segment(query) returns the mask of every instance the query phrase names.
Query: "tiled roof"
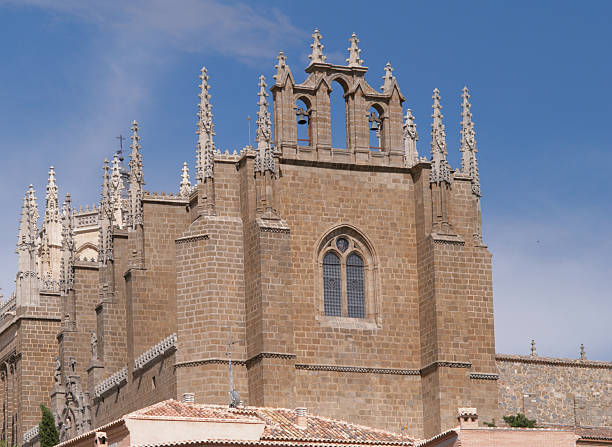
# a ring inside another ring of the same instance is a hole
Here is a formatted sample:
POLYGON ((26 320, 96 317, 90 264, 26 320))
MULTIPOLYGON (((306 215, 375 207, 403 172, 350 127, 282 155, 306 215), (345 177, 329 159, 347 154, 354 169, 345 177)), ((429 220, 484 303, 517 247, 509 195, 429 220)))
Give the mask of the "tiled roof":
POLYGON ((577 427, 575 431, 577 435, 584 439, 605 440, 612 440, 612 427, 577 427))
POLYGON ((575 432, 577 436, 584 439, 601 440, 612 440, 612 427, 580 427, 565 425, 548 425, 545 427, 549 428, 565 430, 570 430, 575 432))
POLYGON ((293 439, 298 440, 326 440, 338 442, 365 443, 382 443, 387 444, 394 443, 411 443, 412 439, 404 435, 376 429, 347 422, 313 415, 307 415, 307 428, 301 428, 297 426, 297 416, 293 410, 285 409, 257 408, 256 411, 259 417, 265 421, 266 425, 262 439, 275 440, 293 439))
POLYGON ((219 420, 231 422, 262 422, 266 423, 260 443, 265 444, 272 444, 276 441, 293 441, 297 443, 368 444, 404 445, 411 446, 414 440, 404 435, 319 416, 306 415, 306 428, 302 428, 297 425, 297 416, 294 410, 280 408, 248 407, 233 409, 226 406, 197 404, 178 402, 174 400, 167 400, 128 414, 123 418, 184 419, 219 420))
POLYGON ((201 405, 189 403, 184 403, 173 400, 166 400, 125 415, 124 418, 141 419, 192 419, 212 421, 241 422, 261 423, 255 413, 229 411, 230 409, 226 407, 207 405, 201 405))

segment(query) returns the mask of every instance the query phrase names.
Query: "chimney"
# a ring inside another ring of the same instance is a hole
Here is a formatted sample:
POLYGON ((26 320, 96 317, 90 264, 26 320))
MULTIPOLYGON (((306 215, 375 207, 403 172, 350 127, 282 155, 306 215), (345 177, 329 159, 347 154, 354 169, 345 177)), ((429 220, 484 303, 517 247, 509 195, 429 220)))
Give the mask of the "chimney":
POLYGON ((107 439, 106 432, 98 431, 99 432, 95 432, 95 446, 98 447, 103 447, 107 446, 107 439))
POLYGON ((299 428, 303 429, 307 429, 308 428, 307 417, 307 408, 301 407, 295 409, 295 413, 297 417, 296 424, 299 428))
POLYGON ((478 416, 476 408, 458 408, 457 419, 458 417, 459 426, 461 429, 465 429, 478 428, 478 416))
POLYGON ((182 398, 182 402, 185 403, 194 403, 195 401, 195 394, 193 393, 183 393, 182 398))

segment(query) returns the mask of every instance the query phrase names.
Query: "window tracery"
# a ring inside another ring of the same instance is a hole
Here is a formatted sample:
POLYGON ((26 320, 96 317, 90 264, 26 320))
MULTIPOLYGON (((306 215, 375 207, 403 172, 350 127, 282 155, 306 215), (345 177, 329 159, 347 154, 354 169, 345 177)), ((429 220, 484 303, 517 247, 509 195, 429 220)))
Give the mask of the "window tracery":
POLYGON ((324 238, 319 246, 318 255, 322 297, 322 314, 329 317, 343 317, 359 319, 373 319, 377 316, 374 257, 365 240, 357 231, 348 227, 334 229, 324 238))

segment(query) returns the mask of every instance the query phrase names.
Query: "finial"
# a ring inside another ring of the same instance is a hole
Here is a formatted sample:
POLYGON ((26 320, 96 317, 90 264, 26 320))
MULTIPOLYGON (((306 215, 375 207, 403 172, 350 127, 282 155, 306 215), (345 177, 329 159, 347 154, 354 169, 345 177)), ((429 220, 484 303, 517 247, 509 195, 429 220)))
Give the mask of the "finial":
POLYGON ((327 57, 323 55, 323 49, 324 47, 321 43, 322 36, 317 28, 312 35, 313 39, 313 43, 310 46, 312 50, 311 54, 308 56, 311 61, 310 64, 317 63, 325 63, 327 57))
POLYGON ((286 62, 286 57, 283 51, 281 51, 277 57, 277 64, 275 65, 276 73, 273 77, 277 83, 283 82, 284 75, 289 69, 286 62))
POLYGON ((361 49, 359 49, 357 44, 360 42, 355 33, 353 31, 351 38, 349 38, 350 46, 348 49, 349 53, 349 57, 346 61, 350 67, 362 67, 364 60, 360 59, 360 55, 361 49))
POLYGON ((531 355, 532 357, 536 357, 537 355, 536 349, 536 345, 535 340, 532 339, 531 344, 531 355))
POLYGON ((255 161, 255 171, 263 172, 267 170, 273 173, 275 172, 275 164, 271 147, 271 120, 267 100, 268 94, 266 90, 267 85, 265 81, 265 77, 262 74, 259 79, 259 90, 258 94, 259 98, 258 103, 259 108, 257 114, 257 130, 256 134, 257 148, 257 153, 255 161))
POLYGON ((191 192, 191 184, 189 176, 189 170, 186 162, 185 161, 182 170, 181 180, 179 190, 179 195, 182 196, 188 196, 191 192))
POLYGON ((211 96, 209 92, 208 76, 206 67, 202 67, 200 77, 201 78, 199 99, 200 97, 198 116, 197 133, 198 135, 196 169, 196 179, 198 184, 208 178, 213 178, 214 172, 214 151, 215 149, 213 137, 215 136, 212 111, 211 96))
POLYGON ((382 78, 384 82, 381 88, 384 93, 389 92, 393 85, 394 76, 393 75, 393 69, 390 64, 391 63, 387 62, 384 68, 385 73, 383 77, 382 78))
POLYGON ((581 344, 580 347, 580 360, 586 360, 586 355, 585 351, 584 344, 581 344))
POLYGON ((446 159, 447 154, 445 128, 442 121, 443 117, 441 113, 441 108, 439 91, 436 87, 433 92, 433 97, 434 102, 432 106, 433 110, 432 119, 433 117, 431 136, 432 134, 431 150, 432 158, 431 165, 430 182, 435 183, 443 182, 450 183, 450 168, 446 159))
POLYGON ((404 152, 405 167, 412 167, 418 163, 419 159, 416 143, 418 139, 418 134, 416 129, 416 125, 414 121, 414 117, 410 109, 407 109, 404 119, 403 130, 404 152))

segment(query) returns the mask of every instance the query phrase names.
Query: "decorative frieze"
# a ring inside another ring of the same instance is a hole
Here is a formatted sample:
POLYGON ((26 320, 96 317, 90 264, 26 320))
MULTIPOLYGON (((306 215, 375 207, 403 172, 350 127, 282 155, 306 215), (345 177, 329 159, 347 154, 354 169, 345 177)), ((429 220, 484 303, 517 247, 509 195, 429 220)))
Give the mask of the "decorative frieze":
POLYGON ((406 369, 384 368, 376 368, 362 367, 348 366, 326 365, 304 364, 296 364, 295 368, 300 370, 323 371, 348 372, 357 373, 383 374, 400 375, 420 375, 420 371, 416 369, 406 369))
POLYGON ((178 244, 182 244, 195 242, 203 240, 208 240, 210 235, 206 234, 199 234, 197 235, 183 237, 175 239, 175 243, 178 244))
POLYGON ((499 374, 495 373, 483 373, 473 372, 475 373, 470 373, 470 379, 483 380, 499 380, 499 374))
POLYGON ((110 376, 94 387, 94 394, 95 398, 99 398, 103 396, 116 388, 118 388, 125 383, 127 383, 127 367, 125 367, 110 376))
POLYGON ((142 354, 134 360, 134 373, 144 368, 150 363, 163 356, 177 349, 177 335, 173 333, 157 344, 142 354))

